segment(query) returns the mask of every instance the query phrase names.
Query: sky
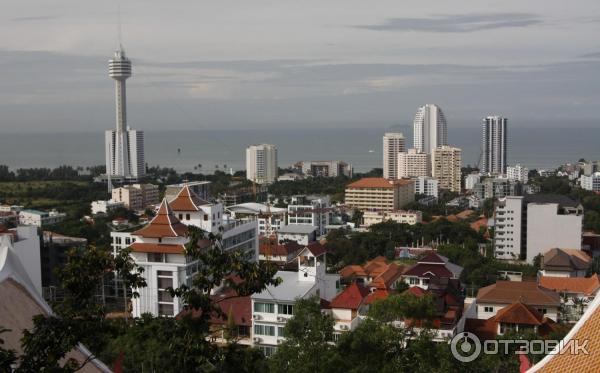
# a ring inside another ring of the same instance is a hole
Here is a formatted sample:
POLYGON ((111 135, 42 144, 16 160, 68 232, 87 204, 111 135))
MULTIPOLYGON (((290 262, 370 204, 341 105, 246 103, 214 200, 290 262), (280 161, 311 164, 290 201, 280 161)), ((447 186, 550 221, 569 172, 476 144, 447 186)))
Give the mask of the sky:
POLYGON ((66 0, 40 1, 23 0, 10 2, 4 0, 0 18, 0 62, 0 133, 31 132, 98 131, 114 127, 114 86, 107 74, 107 62, 121 42, 133 63, 134 75, 127 82, 129 126, 140 130, 268 128, 346 128, 387 127, 410 124, 419 105, 437 103, 448 117, 448 127, 479 127, 483 116, 494 114, 507 116, 511 125, 521 127, 598 127, 600 123, 600 4, 597 0, 459 1, 269 0, 88 1, 66 0))

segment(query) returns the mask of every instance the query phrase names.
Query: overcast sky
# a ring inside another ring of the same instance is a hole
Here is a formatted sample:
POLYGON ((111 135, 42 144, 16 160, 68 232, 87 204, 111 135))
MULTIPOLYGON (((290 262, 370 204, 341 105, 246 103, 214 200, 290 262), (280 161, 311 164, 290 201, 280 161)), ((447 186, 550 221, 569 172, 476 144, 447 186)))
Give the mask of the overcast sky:
POLYGON ((3 3, 0 20, 0 92, 0 132, 41 131, 97 131, 114 127, 114 86, 107 74, 107 62, 118 44, 117 9, 121 9, 123 44, 134 65, 134 76, 128 80, 129 125, 138 129, 355 127, 409 125, 418 106, 427 103, 440 104, 449 120, 449 127, 476 127, 485 114, 505 114, 514 126, 599 126, 600 108, 600 4, 599 0, 558 1, 551 0, 505 1, 366 1, 362 0, 246 1, 90 1, 64 0, 42 1, 21 0, 3 3))

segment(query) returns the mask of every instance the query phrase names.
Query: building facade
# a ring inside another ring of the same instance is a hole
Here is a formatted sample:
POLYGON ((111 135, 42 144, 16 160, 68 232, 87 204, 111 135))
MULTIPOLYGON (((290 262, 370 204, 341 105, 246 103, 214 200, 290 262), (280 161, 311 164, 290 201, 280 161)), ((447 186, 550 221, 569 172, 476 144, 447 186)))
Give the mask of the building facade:
POLYGON ((66 218, 66 213, 61 213, 55 210, 48 211, 42 211, 30 209, 26 209, 19 211, 19 225, 33 225, 39 227, 56 224, 62 221, 66 218))
POLYGON ((398 154, 405 151, 406 148, 404 135, 401 133, 385 133, 383 137, 383 177, 386 179, 398 179, 398 154))
POLYGON ((415 183, 415 193, 421 195, 432 196, 438 199, 439 191, 439 183, 438 179, 431 177, 425 176, 421 176, 413 179, 415 183))
POLYGON ((507 159, 507 118, 499 116, 489 116, 483 119, 482 133, 482 153, 481 172, 485 174, 495 174, 502 175, 506 173, 507 159))
POLYGON ((394 221, 398 223, 403 224, 414 225, 422 222, 422 211, 406 211, 400 210, 398 211, 392 211, 388 212, 380 211, 365 211, 363 214, 363 226, 368 227, 372 225, 381 223, 388 220, 394 221))
POLYGON ((319 235, 324 235, 326 232, 325 227, 330 224, 331 216, 331 202, 329 196, 312 196, 299 195, 295 196, 292 196, 290 204, 288 204, 288 209, 287 213, 289 225, 305 225, 317 227, 319 235))
POLYGON ((474 195, 483 201, 483 200, 491 198, 501 198, 507 196, 517 196, 523 194, 523 184, 519 181, 503 178, 487 178, 476 184, 473 189, 474 195))
POLYGON ((528 181, 529 173, 529 169, 519 164, 518 164, 514 166, 508 166, 506 169, 506 175, 509 180, 515 180, 527 185, 528 181))
POLYGON ((246 148, 246 178, 258 184, 267 184, 275 182, 277 180, 278 172, 278 164, 277 149, 275 145, 267 144, 261 144, 257 145, 251 145, 246 148))
POLYGON ((581 175, 580 180, 580 184, 581 188, 587 190, 595 192, 600 192, 600 172, 596 172, 590 175, 581 175))
POLYGON ((136 211, 143 210, 151 206, 157 205, 160 202, 158 186, 153 184, 131 184, 118 188, 112 189, 112 201, 124 203, 125 208, 136 211))
POLYGON ((395 180, 390 180, 383 178, 364 178, 347 185, 345 192, 345 203, 349 206, 364 211, 368 210, 389 211, 399 210, 406 205, 415 201, 415 196, 414 181, 405 179, 395 180))
POLYGON ((432 173, 433 177, 438 179, 440 188, 455 192, 460 193, 461 189, 461 149, 454 147, 446 146, 442 146, 433 150, 432 161, 432 173))
POLYGON ((437 147, 447 145, 447 124, 445 116, 441 109, 437 106, 433 104, 427 104, 420 107, 416 113, 413 125, 413 146, 418 152, 432 154, 437 147))
POLYGON ((352 177, 352 166, 345 162, 336 160, 332 160, 328 161, 301 161, 294 164, 294 168, 298 169, 303 174, 307 176, 320 177, 332 177, 343 176, 352 177))
POLYGON ((398 154, 398 171, 397 178, 427 177, 431 175, 431 159, 428 153, 420 153, 415 149, 410 149, 406 152, 402 152, 398 154))

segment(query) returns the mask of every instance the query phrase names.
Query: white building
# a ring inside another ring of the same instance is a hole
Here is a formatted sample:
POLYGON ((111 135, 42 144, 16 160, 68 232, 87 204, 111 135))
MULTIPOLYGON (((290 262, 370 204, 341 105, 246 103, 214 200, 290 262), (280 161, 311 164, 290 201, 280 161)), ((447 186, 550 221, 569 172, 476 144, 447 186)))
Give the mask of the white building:
POLYGON ((258 224, 259 234, 264 235, 269 235, 279 230, 281 226, 285 225, 287 213, 287 209, 269 206, 265 204, 252 202, 248 202, 227 207, 226 210, 231 213, 232 218, 239 220, 257 220, 258 224))
POLYGON ((294 241, 301 245, 307 245, 312 242, 316 241, 317 236, 318 228, 314 226, 304 225, 287 225, 279 227, 278 235, 278 239, 280 244, 284 243, 287 241, 294 241))
POLYGON ((275 182, 277 180, 278 172, 278 164, 277 149, 275 145, 265 144, 258 145, 251 145, 246 148, 246 178, 258 184, 266 184, 275 182))
POLYGON ((558 195, 527 195, 526 197, 512 196, 500 198, 496 206, 495 215, 495 228, 494 247, 495 257, 499 259, 522 260, 532 263, 536 256, 554 248, 581 249, 583 210, 581 206, 567 197, 558 195))
POLYGON ((329 160, 327 161, 301 161, 294 164, 295 168, 300 170, 305 176, 324 177, 335 177, 342 176, 352 177, 352 166, 345 162, 336 160, 329 160))
POLYGON ((207 201, 211 199, 210 186, 211 188, 211 181, 190 181, 190 182, 175 184, 171 184, 166 186, 165 194, 165 198, 170 199, 174 198, 180 191, 185 185, 197 196, 201 199, 207 201))
POLYGON ((484 174, 495 174, 502 175, 506 173, 507 159, 507 118, 499 116, 489 116, 483 119, 482 132, 482 161, 481 172, 484 174))
MULTIPOLYGON (((40 249, 40 239, 36 226, 19 226, 16 228, 0 232, 0 248, 5 248, 12 250, 22 264, 25 271, 38 295, 42 297, 42 275, 40 249)), ((0 267, 1 269, 4 261, 0 257, 0 267)), ((12 300, 2 300, 8 302, 12 300)))
POLYGON ((529 169, 519 164, 518 164, 514 166, 508 166, 506 169, 506 175, 508 179, 513 180, 519 181, 524 184, 528 184, 528 179, 529 169))
POLYGON ((368 227, 372 225, 381 223, 388 220, 394 221, 398 223, 403 224, 414 225, 422 222, 422 211, 401 211, 392 211, 388 212, 380 211, 365 211, 363 214, 363 226, 368 227))
POLYGON ((591 191, 598 192, 600 191, 600 172, 596 172, 590 175, 581 175, 580 180, 580 184, 581 188, 587 190, 591 191))
POLYGON ((297 196, 292 196, 290 204, 288 206, 288 225, 304 225, 313 226, 318 228, 318 235, 324 235, 326 231, 325 227, 330 224, 331 216, 331 202, 329 196, 315 196, 295 195, 297 196))
POLYGON ((413 137, 414 135, 413 147, 419 152, 432 154, 435 149, 440 146, 447 145, 447 123, 444 114, 440 108, 433 104, 427 104, 420 107, 416 113, 413 125, 413 137))
POLYGON ((125 203, 111 200, 99 200, 91 202, 91 212, 93 215, 102 214, 108 214, 112 210, 119 208, 125 208, 125 203))
POLYGON ((495 207, 495 214, 494 219, 495 223, 494 230, 494 239, 495 257, 499 259, 514 260, 518 260, 521 256, 523 244, 522 241, 522 219, 523 197, 519 196, 507 196, 498 200, 495 207))
POLYGON ((384 134, 383 139, 383 178, 388 179, 394 179, 398 178, 398 153, 404 152, 406 148, 405 143, 405 139, 402 133, 394 133, 390 132, 384 134))
POLYGON ((474 189, 475 185, 480 182, 481 176, 481 175, 477 173, 473 173, 468 175, 465 177, 465 190, 470 190, 474 189))
POLYGON ((132 70, 131 61, 127 58, 122 48, 116 52, 113 59, 109 61, 109 76, 115 80, 116 114, 116 129, 106 131, 105 135, 106 155, 106 171, 108 175, 135 179, 145 175, 144 131, 137 131, 128 127, 127 122, 126 97, 126 81, 132 74, 132 70))
POLYGON ((415 193, 423 195, 432 196, 438 199, 439 189, 439 183, 438 179, 431 177, 421 176, 414 179, 415 183, 415 193))
POLYGON ((431 176, 431 159, 429 154, 420 152, 415 149, 408 149, 408 152, 402 152, 397 155, 398 159, 398 169, 397 178, 407 178, 425 176, 431 176))
POLYGON ((34 225, 38 227, 49 225, 56 224, 62 221, 66 218, 66 213, 60 213, 56 210, 52 210, 48 212, 30 209, 24 209, 19 212, 19 225, 34 225))
POLYGON ((274 277, 279 277, 283 281, 277 286, 268 286, 264 291, 251 295, 252 305, 252 340, 254 345, 260 349, 267 357, 274 353, 278 345, 285 339, 284 328, 287 320, 293 316, 295 303, 299 299, 305 299, 314 296, 330 301, 334 298, 339 289, 339 274, 326 274, 326 256, 325 249, 319 243, 313 243, 303 249, 297 256, 298 271, 278 271, 274 277))

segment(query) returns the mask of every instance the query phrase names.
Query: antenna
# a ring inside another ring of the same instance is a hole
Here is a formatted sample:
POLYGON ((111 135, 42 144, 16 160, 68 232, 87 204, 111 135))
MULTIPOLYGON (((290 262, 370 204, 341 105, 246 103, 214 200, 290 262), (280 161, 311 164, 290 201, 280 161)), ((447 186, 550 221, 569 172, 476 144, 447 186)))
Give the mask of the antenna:
POLYGON ((118 17, 117 23, 118 29, 118 41, 119 47, 122 51, 123 47, 122 46, 122 33, 121 16, 120 3, 118 3, 117 15, 118 17))

